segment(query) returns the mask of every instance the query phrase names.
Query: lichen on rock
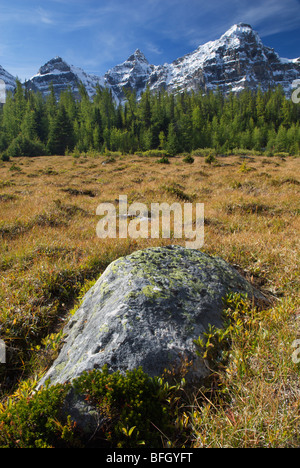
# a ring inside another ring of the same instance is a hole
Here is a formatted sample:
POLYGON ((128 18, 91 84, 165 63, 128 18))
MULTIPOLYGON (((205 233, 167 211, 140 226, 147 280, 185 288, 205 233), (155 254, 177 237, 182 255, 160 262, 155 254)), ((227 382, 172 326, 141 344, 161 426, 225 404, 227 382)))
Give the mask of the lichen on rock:
POLYGON ((229 291, 246 294, 250 297, 263 298, 260 294, 232 267, 220 258, 213 257, 199 251, 187 249, 179 246, 151 248, 135 252, 129 256, 120 258, 110 265, 84 298, 81 306, 70 319, 64 331, 66 335, 65 343, 58 357, 41 382, 42 385, 48 378, 51 383, 62 383, 73 380, 85 371, 102 368, 106 364, 111 372, 131 370, 140 367, 151 376, 160 376, 166 368, 179 369, 183 359, 192 363, 189 372, 189 379, 200 379, 208 374, 208 370, 201 359, 196 355, 194 341, 208 330, 209 325, 222 328, 223 299, 229 291))

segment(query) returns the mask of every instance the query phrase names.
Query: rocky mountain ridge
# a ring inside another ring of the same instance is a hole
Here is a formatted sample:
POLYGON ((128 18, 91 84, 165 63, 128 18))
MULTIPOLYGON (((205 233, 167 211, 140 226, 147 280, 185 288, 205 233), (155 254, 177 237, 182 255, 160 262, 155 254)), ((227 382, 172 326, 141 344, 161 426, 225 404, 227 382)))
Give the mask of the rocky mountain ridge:
POLYGON ((291 95, 293 81, 300 78, 300 57, 296 59, 283 59, 271 48, 265 46, 258 35, 249 24, 240 23, 233 26, 218 39, 199 46, 195 51, 185 55, 169 64, 159 65, 153 65, 149 63, 143 53, 138 49, 123 63, 115 66, 109 70, 102 76, 90 75, 79 68, 68 64, 60 57, 54 58, 41 67, 38 73, 25 83, 26 88, 38 91, 45 95, 49 92, 49 86, 52 82, 57 96, 69 87, 75 95, 79 95, 78 88, 80 81, 84 84, 90 98, 95 94, 97 85, 109 88, 117 102, 124 102, 124 88, 135 91, 138 98, 148 87, 152 92, 165 88, 168 92, 193 91, 203 90, 205 92, 219 88, 226 94, 230 91, 239 92, 245 88, 256 89, 259 85, 263 91, 270 87, 281 85, 287 95, 291 95))
POLYGON ((5 85, 6 91, 13 91, 15 88, 16 78, 9 73, 0 65, 0 79, 5 85))

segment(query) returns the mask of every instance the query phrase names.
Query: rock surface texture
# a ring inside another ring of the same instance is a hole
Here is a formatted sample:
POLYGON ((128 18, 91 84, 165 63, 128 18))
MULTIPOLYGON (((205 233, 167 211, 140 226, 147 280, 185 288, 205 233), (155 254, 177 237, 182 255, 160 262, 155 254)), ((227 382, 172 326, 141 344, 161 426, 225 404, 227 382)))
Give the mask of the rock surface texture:
POLYGON ((178 246, 145 249, 119 259, 110 265, 84 298, 81 306, 69 321, 65 328, 66 338, 62 349, 57 359, 42 380, 40 386, 49 379, 52 384, 70 382, 85 371, 100 369, 106 364, 111 372, 119 370, 123 372, 142 366, 143 370, 151 376, 158 376, 167 368, 175 369, 180 366, 183 358, 193 362, 187 378, 196 379, 206 376, 208 372, 203 362, 196 356, 194 341, 206 331, 209 324, 218 327, 222 326, 223 299, 228 292, 247 293, 249 297, 263 298, 235 269, 219 258, 211 257, 199 251, 191 250, 178 246))
POLYGON ((201 45, 194 51, 169 63, 161 65, 153 65, 149 63, 143 53, 138 49, 124 62, 111 68, 102 76, 89 75, 79 68, 69 65, 58 56, 39 69, 39 73, 26 82, 26 87, 47 94, 49 90, 49 85, 52 81, 56 95, 70 87, 73 93, 78 96, 79 81, 84 84, 90 97, 96 94, 96 86, 106 87, 111 91, 116 102, 125 102, 124 88, 134 91, 139 99, 148 86, 151 92, 165 89, 170 92, 219 90, 226 94, 231 91, 237 93, 246 88, 255 90, 260 86, 263 91, 267 91, 270 87, 281 85, 289 98, 291 94, 293 81, 300 78, 300 58, 290 59, 282 58, 272 49, 264 45, 259 36, 250 25, 243 23, 234 25, 218 39, 201 45))
POLYGON ((104 81, 99 77, 88 74, 80 68, 67 64, 61 57, 56 57, 48 62, 40 68, 37 74, 25 83, 25 87, 35 92, 40 92, 46 97, 50 92, 50 85, 53 85, 53 90, 58 100, 61 93, 69 89, 70 88, 76 99, 80 99, 79 86, 81 82, 85 87, 87 92, 90 97, 96 95, 96 85, 104 86, 104 81))
POLYGON ((6 92, 13 91, 15 91, 14 90, 16 86, 16 78, 14 77, 9 73, 0 65, 0 80, 2 80, 5 84, 6 92))

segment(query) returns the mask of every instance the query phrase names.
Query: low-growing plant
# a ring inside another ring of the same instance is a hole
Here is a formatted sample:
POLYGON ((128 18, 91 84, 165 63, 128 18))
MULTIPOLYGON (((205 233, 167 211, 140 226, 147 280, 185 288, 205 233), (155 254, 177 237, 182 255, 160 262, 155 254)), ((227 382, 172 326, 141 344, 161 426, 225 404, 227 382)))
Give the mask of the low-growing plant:
POLYGON ((245 173, 249 172, 253 170, 253 168, 249 167, 246 162, 247 161, 243 161, 243 162, 240 167, 239 171, 243 173, 245 173))
POLYGON ((14 182, 10 180, 1 180, 0 178, 0 188, 9 187, 13 186, 14 184, 15 186, 15 182, 14 182))
POLYGON ((110 446, 119 448, 134 447, 141 445, 153 447, 159 447, 162 443, 162 434, 169 434, 172 429, 170 409, 167 399, 170 392, 174 391, 176 387, 171 387, 160 379, 151 379, 141 368, 127 371, 125 376, 119 372, 109 373, 108 367, 104 366, 102 371, 94 370, 88 373, 86 372, 74 382, 74 387, 80 394, 84 394, 89 401, 98 407, 100 412, 106 416, 107 422, 103 429, 106 439, 110 446))
POLYGON ((8 169, 12 172, 20 172, 22 171, 20 167, 14 163, 10 166, 10 169, 8 169))
POLYGON ((165 164, 170 164, 170 162, 168 158, 169 157, 164 156, 156 161, 158 162, 156 163, 165 164))
POLYGON ((216 162, 216 158, 214 154, 212 153, 208 154, 205 158, 205 163, 210 164, 211 166, 211 164, 216 162))
POLYGON ((69 194, 69 195, 76 196, 88 196, 92 198, 96 197, 96 193, 94 191, 86 189, 80 190, 73 188, 63 188, 62 191, 69 194))
POLYGON ((216 149, 212 148, 200 148, 192 151, 192 156, 197 156, 206 157, 212 154, 212 155, 216 156, 216 149))
POLYGON ((4 405, 2 404, 0 410, 0 448, 62 448, 77 447, 81 444, 75 434, 75 428, 70 418, 62 415, 62 409, 64 400, 69 387, 61 385, 57 385, 38 392, 30 397, 21 397, 17 402, 9 398, 4 405))
POLYGON ((3 153, 1 156, 1 160, 4 162, 8 162, 10 159, 10 157, 7 153, 3 153))
POLYGON ((237 333, 242 324, 250 323, 256 311, 252 306, 251 302, 246 295, 235 293, 230 293, 224 299, 224 305, 223 316, 224 326, 221 328, 209 325, 207 332, 203 333, 203 336, 198 338, 195 342, 197 353, 203 359, 208 361, 210 366, 220 365, 220 363, 225 364, 228 358, 230 351, 230 346, 233 334, 237 333))
POLYGON ((164 158, 162 157, 168 158, 172 156, 166 151, 164 150, 154 149, 156 150, 140 151, 136 152, 137 155, 143 157, 153 157, 164 158))
POLYGON ((188 155, 183 158, 183 162, 190 164, 194 163, 194 158, 190 155, 188 155))
POLYGON ((277 152, 273 155, 276 157, 280 157, 278 158, 284 159, 290 156, 290 154, 286 152, 277 152))
POLYGON ((256 202, 249 202, 247 203, 235 203, 233 204, 229 203, 225 204, 224 208, 228 214, 238 213, 248 215, 248 214, 267 215, 274 215, 279 210, 274 207, 271 207, 262 203, 256 202))
MULTIPOLYGON (((197 158, 198 171, 182 161, 185 155, 181 153, 170 165, 162 167, 149 158, 125 156, 106 168, 101 164, 106 158, 102 155, 94 159, 63 157, 23 158, 0 164, 1 219, 0 224, 0 297, 1 301, 0 338, 5 342, 7 365, 0 365, 0 395, 4 406, 9 401, 14 405, 22 398, 29 402, 34 395, 23 387, 24 379, 34 378, 51 365, 60 345, 60 331, 66 322, 66 318, 80 306, 82 296, 111 262, 134 251, 154 246, 166 245, 167 239, 148 239, 100 240, 95 237, 97 200, 88 196, 71 199, 72 193, 62 193, 62 189, 74 188, 83 191, 90 189, 101 197, 101 201, 117 202, 120 193, 128 193, 128 203, 143 201, 149 206, 153 201, 205 202, 206 252, 220 257, 242 271, 251 282, 266 293, 276 297, 276 305, 270 309, 242 314, 229 331, 209 329, 202 351, 209 366, 216 372, 203 388, 197 385, 181 420, 172 417, 171 422, 177 433, 192 428, 184 442, 199 447, 266 447, 270 446, 299 447, 299 405, 300 399, 299 364, 293 364, 291 343, 298 338, 299 285, 297 264, 299 177, 299 158, 289 157, 284 161, 250 153, 242 156, 229 156, 211 170, 204 171, 204 159, 197 158), (238 172, 243 162, 258 170, 245 173, 238 172), (12 162, 19 166, 22 172, 9 172, 12 162), (20 386, 19 397, 15 397, 16 386, 20 386), (164 182, 159 182, 164 173, 164 182)), ((119 428, 125 445, 142 441, 140 428, 134 422, 119 428)), ((66 437, 75 437, 76 428, 68 429, 67 417, 55 416, 58 425, 65 426, 66 437)), ((161 447, 183 447, 177 434, 172 440, 162 437, 161 447)), ((186 391, 175 395, 180 406, 185 404, 186 391)), ((6 436, 17 448, 18 434, 6 436)), ((1 437, 6 432, 10 418, 0 428, 1 437)), ((59 428, 53 446, 62 444, 59 428)), ((215 150, 205 149, 202 156, 217 154, 215 150)), ((170 410, 174 417, 177 410, 175 403, 170 410)))
POLYGON ((33 141, 27 138, 22 135, 19 135, 14 139, 10 145, 7 150, 7 155, 11 157, 16 157, 27 156, 32 157, 44 155, 46 151, 43 143, 38 140, 33 141))
POLYGON ((202 387, 199 393, 196 409, 191 413, 191 421, 197 441, 194 447, 240 447, 261 447, 274 448, 299 446, 299 420, 295 415, 295 409, 299 409, 299 365, 292 363, 290 345, 283 346, 283 339, 287 344, 292 342, 295 332, 289 321, 285 326, 282 321, 290 316, 290 309, 295 307, 296 302, 286 300, 269 309, 257 309, 244 295, 232 294, 226 297, 224 315, 224 329, 212 329, 203 340, 198 340, 200 355, 207 360, 209 367, 214 370, 214 385, 202 387))
POLYGON ((166 192, 171 194, 175 196, 179 199, 181 200, 190 202, 193 201, 193 196, 191 196, 185 193, 179 185, 175 183, 169 185, 165 185, 162 187, 166 192))
POLYGON ((177 393, 183 384, 171 385, 161 378, 150 378, 141 368, 127 371, 125 376, 119 372, 110 373, 106 365, 100 370, 86 372, 72 382, 75 393, 83 397, 97 409, 103 422, 93 434, 84 434, 67 412, 64 402, 71 388, 71 384, 59 384, 45 387, 36 392, 35 386, 24 386, 4 403, 0 404, 0 448, 71 448, 92 446, 97 447, 125 448, 142 446, 153 447, 161 447, 163 438, 166 443, 176 430, 176 420, 179 414, 177 393))

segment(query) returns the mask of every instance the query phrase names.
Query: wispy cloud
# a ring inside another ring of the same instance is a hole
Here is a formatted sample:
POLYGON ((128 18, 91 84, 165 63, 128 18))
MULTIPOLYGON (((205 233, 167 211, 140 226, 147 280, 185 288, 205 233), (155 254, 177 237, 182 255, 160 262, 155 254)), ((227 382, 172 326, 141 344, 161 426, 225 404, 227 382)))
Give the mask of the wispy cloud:
MULTIPOLYGON (((73 12, 72 22, 67 21, 67 16, 65 16, 65 26, 69 31, 73 31, 92 27, 96 25, 105 29, 110 28, 116 30, 121 26, 124 28, 126 27, 128 33, 137 26, 147 28, 149 24, 158 13, 155 6, 161 3, 156 0, 146 0, 143 2, 136 0, 109 0, 111 1, 104 0, 101 4, 101 6, 96 2, 87 3, 85 8, 73 12)), ((65 2, 66 0, 51 0, 54 1, 61 1, 65 2)), ((167 3, 169 0, 165 0, 167 3)))
POLYGON ((15 27, 17 24, 28 25, 37 25, 41 24, 50 25, 54 25, 57 23, 55 19, 55 15, 51 12, 44 9, 40 7, 36 8, 6 8, 0 8, 0 23, 4 23, 8 26, 10 25, 15 27))
POLYGON ((174 40, 184 40, 193 46, 216 39, 234 24, 240 22, 245 22, 251 24, 259 33, 263 37, 272 34, 288 31, 299 28, 300 20, 300 4, 299 0, 253 0, 250 2, 247 0, 216 0, 208 2, 200 0, 190 0, 188 10, 185 2, 170 11, 166 24, 165 33, 174 40))
POLYGON ((0 56, 4 54, 9 55, 14 60, 24 60, 24 67, 29 58, 24 56, 24 50, 30 50, 31 57, 38 48, 37 67, 41 65, 40 60, 50 59, 52 54, 60 55, 75 65, 87 67, 87 71, 103 73, 112 66, 125 60, 136 48, 140 48, 150 61, 172 61, 209 40, 215 40, 235 23, 243 21, 252 25, 262 38, 272 34, 299 29, 300 19, 300 0, 294 0, 209 0, 50 0, 44 1, 40 0, 11 0, 0 6, 0 56))
POLYGON ((163 53, 162 49, 153 43, 151 42, 146 42, 145 47, 146 45, 147 51, 148 51, 154 54, 158 55, 162 55, 163 53))
POLYGON ((56 21, 53 16, 53 13, 50 12, 40 7, 36 10, 36 18, 42 22, 42 23, 50 25, 55 25, 56 23, 56 21))
POLYGON ((255 26, 262 37, 269 36, 267 35, 288 31, 298 28, 300 23, 300 4, 298 0, 286 0, 283 2, 279 0, 264 0, 260 2, 255 1, 250 5, 245 5, 244 2, 240 3, 237 7, 237 17, 243 17, 243 20, 255 26))

